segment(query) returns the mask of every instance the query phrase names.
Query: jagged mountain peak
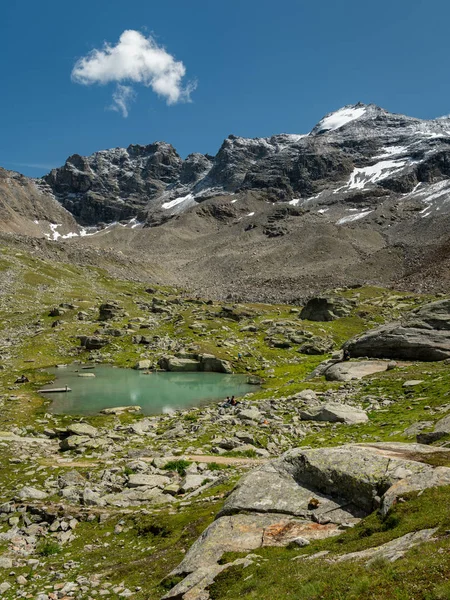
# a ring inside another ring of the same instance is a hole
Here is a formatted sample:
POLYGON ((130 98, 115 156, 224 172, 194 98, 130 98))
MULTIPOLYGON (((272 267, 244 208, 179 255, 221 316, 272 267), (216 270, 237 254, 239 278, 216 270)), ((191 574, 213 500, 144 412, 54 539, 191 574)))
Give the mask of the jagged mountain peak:
POLYGON ((447 166, 450 143, 450 118, 424 120, 392 113, 374 104, 358 103, 346 106, 328 114, 307 134, 281 134, 257 138, 247 138, 231 134, 223 142, 216 156, 193 153, 182 159, 171 144, 159 141, 146 145, 133 144, 127 147, 103 150, 86 157, 75 154, 68 158, 65 165, 44 177, 58 200, 85 226, 132 218, 157 223, 183 211, 208 198, 251 191, 272 202, 295 202, 299 205, 306 205, 320 195, 319 203, 347 203, 356 193, 374 197, 371 202, 377 202, 380 195, 411 192, 418 184, 436 183, 450 176, 447 166))
POLYGON ((415 134, 425 136, 449 135, 450 121, 449 116, 428 120, 397 113, 393 113, 375 104, 365 104, 360 102, 353 105, 347 105, 333 112, 326 114, 310 132, 311 136, 327 135, 336 136, 355 135, 359 134, 373 138, 392 135, 402 136, 411 136, 415 134))

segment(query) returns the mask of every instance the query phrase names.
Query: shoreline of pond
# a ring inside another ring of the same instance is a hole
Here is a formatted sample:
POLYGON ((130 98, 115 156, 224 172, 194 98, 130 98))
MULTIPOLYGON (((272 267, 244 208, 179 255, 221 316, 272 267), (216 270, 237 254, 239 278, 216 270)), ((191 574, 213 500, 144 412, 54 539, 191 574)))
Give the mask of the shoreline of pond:
POLYGON ((133 406, 140 406, 142 410, 137 414, 148 415, 165 414, 218 402, 225 402, 227 397, 235 396, 239 399, 260 388, 250 381, 251 376, 247 374, 229 374, 205 372, 170 372, 162 370, 139 370, 102 363, 94 364, 77 362, 44 369, 53 379, 46 387, 50 390, 40 390, 41 396, 50 402, 49 411, 54 414, 76 416, 96 416, 102 414, 102 409, 127 408, 131 411, 133 406), (50 392, 51 386, 62 388, 68 387, 71 391, 50 392))

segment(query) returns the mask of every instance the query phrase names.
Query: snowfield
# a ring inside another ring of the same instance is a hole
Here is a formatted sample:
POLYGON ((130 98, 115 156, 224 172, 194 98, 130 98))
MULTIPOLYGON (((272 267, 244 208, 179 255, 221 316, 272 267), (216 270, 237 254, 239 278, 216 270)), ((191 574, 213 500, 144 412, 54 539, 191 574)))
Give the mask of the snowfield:
POLYGON ((365 107, 358 108, 356 107, 343 107, 343 108, 331 114, 320 121, 317 127, 319 131, 333 131, 338 129, 350 122, 362 117, 366 111, 365 107))

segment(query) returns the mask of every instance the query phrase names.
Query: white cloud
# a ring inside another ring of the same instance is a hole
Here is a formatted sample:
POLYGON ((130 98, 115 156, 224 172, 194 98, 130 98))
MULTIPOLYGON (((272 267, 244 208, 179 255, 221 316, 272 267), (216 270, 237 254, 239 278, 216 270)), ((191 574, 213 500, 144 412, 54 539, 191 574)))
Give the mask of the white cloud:
POLYGON ((173 57, 150 36, 146 38, 143 34, 134 30, 125 30, 121 35, 115 47, 106 42, 101 50, 95 49, 77 61, 72 71, 72 80, 77 83, 85 85, 115 83, 119 84, 113 96, 115 110, 122 112, 123 116, 127 116, 129 102, 135 97, 132 87, 122 83, 138 83, 151 88, 155 93, 164 98, 168 105, 190 100, 190 95, 197 85, 192 82, 183 85, 183 81, 186 71, 184 64, 173 57))
POLYGON ((124 118, 128 117, 129 105, 134 99, 136 95, 132 87, 124 85, 118 84, 113 94, 113 104, 109 108, 114 111, 121 112, 124 118))

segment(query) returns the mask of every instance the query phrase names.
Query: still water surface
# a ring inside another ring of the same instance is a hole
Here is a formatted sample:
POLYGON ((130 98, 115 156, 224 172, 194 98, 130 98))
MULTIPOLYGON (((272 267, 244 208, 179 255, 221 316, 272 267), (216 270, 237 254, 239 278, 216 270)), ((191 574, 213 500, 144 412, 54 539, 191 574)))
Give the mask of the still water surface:
POLYGON ((226 399, 226 395, 240 397, 256 388, 246 383, 248 376, 213 373, 177 373, 165 372, 146 374, 135 370, 105 366, 97 366, 91 370, 81 370, 80 365, 71 365, 64 368, 48 369, 56 378, 55 383, 44 387, 69 387, 73 391, 66 393, 53 393, 46 396, 53 401, 50 409, 55 413, 76 414, 95 414, 104 408, 134 405, 142 406, 142 414, 156 414, 199 405, 210 401, 226 399), (82 374, 93 373, 95 377, 78 377, 82 374))

